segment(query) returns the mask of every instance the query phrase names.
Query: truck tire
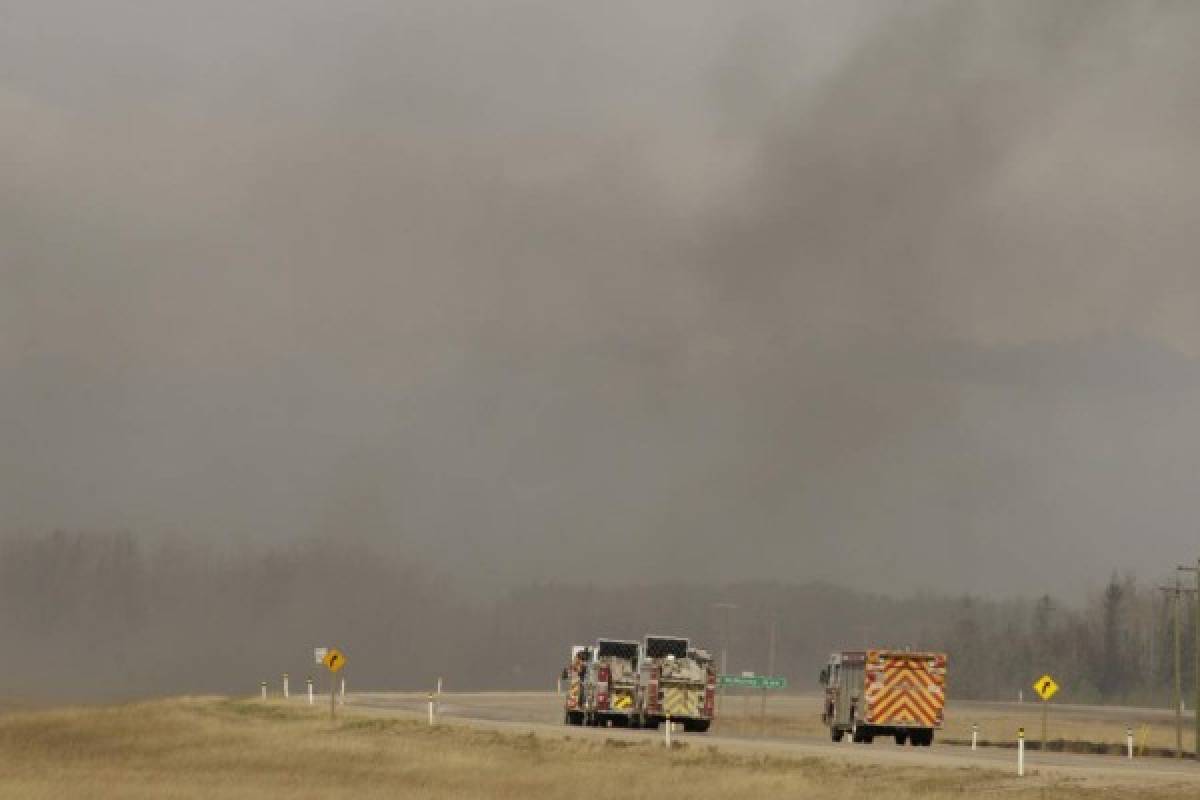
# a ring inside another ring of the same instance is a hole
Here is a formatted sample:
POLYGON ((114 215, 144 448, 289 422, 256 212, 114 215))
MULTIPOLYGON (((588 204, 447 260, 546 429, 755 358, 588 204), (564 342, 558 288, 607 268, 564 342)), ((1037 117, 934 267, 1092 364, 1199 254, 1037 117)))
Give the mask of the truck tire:
POLYGON ((684 721, 684 728, 685 732, 705 733, 709 730, 710 725, 710 721, 705 720, 684 721))
POLYGON ((842 741, 844 736, 844 731, 840 729, 835 727, 830 727, 830 735, 832 742, 838 743, 842 741))
MULTIPOLYGON (((899 746, 903 746, 910 737, 904 732, 896 732, 894 736, 895 743, 899 746)), ((916 737, 915 735, 911 737, 912 745, 917 745, 916 737)))

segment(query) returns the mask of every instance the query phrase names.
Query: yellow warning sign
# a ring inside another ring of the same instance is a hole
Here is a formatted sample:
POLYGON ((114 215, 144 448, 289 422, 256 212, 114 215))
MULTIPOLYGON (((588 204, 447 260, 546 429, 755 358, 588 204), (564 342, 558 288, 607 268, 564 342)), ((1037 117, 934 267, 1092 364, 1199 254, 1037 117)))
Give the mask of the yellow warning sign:
POLYGON ((1033 687, 1042 700, 1047 701, 1051 699, 1059 690, 1059 686, 1050 675, 1046 674, 1033 683, 1033 687))
POLYGON ((322 661, 323 665, 332 672, 337 672, 345 666, 346 660, 344 654, 335 648, 329 648, 322 661))

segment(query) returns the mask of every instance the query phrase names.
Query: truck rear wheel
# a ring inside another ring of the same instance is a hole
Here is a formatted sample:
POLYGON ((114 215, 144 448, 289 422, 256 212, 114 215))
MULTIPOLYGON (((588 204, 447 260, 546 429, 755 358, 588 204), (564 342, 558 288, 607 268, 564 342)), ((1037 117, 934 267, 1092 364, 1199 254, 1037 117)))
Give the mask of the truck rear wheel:
POLYGON ((836 743, 841 742, 844 736, 844 731, 840 729, 835 727, 830 727, 830 736, 832 741, 836 743))
POLYGON ((928 729, 910 731, 909 738, 911 746, 918 746, 927 747, 931 745, 933 740, 933 731, 928 729))
MULTIPOLYGON (((895 743, 900 746, 903 746, 908 738, 909 738, 907 734, 903 732, 898 732, 894 734, 895 743)), ((915 745, 917 744, 915 736, 914 736, 911 742, 915 745)))
POLYGON ((687 732, 703 733, 708 731, 710 726, 710 721, 705 720, 684 721, 684 730, 687 732))

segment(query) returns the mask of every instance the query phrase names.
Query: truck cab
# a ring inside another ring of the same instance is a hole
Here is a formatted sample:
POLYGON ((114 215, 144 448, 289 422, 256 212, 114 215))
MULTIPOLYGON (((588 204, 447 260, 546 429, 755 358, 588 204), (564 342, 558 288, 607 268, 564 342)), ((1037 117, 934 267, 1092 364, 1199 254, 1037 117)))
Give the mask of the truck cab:
POLYGON ((820 682, 824 689, 824 706, 821 721, 830 728, 832 742, 841 741, 845 733, 853 730, 862 704, 863 669, 865 664, 865 653, 861 651, 846 651, 832 654, 820 674, 820 682))

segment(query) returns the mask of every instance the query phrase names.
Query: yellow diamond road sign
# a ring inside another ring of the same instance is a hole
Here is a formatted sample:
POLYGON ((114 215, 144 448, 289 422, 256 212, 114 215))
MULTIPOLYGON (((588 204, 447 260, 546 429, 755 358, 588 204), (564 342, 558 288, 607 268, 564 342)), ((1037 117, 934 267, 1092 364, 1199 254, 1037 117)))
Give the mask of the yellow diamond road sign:
POLYGON ((1057 693, 1059 686, 1050 675, 1045 674, 1034 683, 1033 687, 1040 697, 1046 702, 1057 693))
POLYGON ((324 657, 322 663, 332 672, 336 672, 343 668, 346 661, 345 657, 340 651, 335 648, 329 648, 324 657))

